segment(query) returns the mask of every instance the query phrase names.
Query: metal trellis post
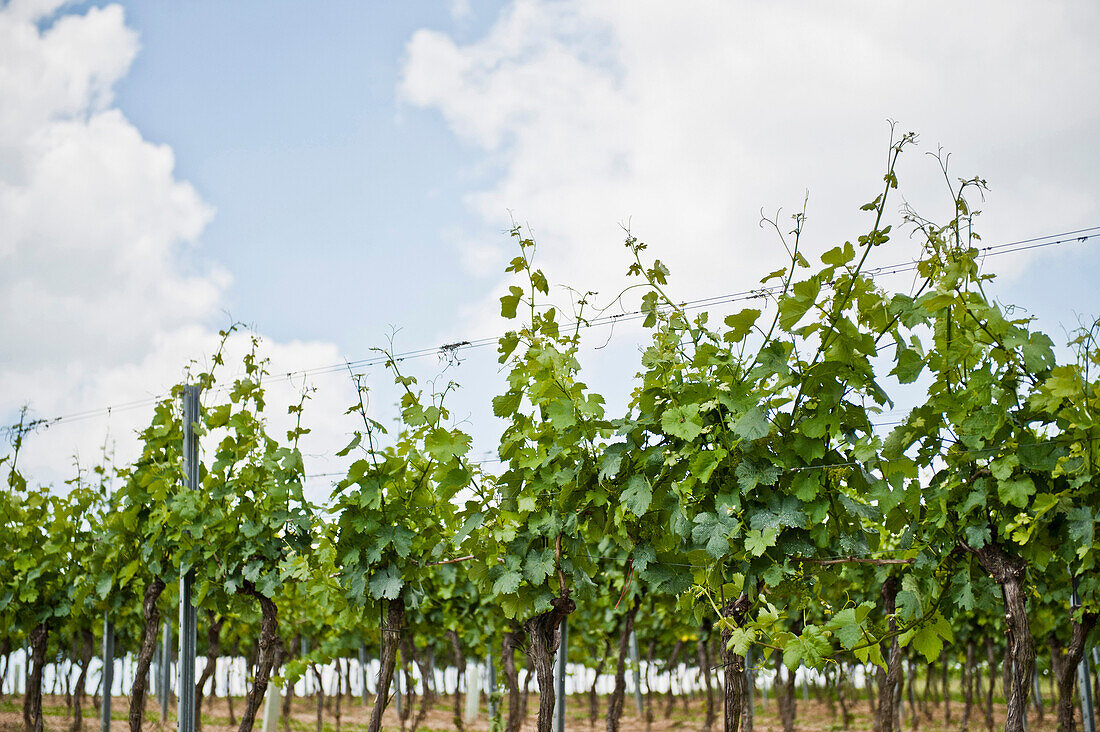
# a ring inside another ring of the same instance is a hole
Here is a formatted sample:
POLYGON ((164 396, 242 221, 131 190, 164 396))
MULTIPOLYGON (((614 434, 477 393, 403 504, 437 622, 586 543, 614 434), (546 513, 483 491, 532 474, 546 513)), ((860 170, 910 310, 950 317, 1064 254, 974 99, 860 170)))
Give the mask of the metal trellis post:
POLYGON ((644 716, 644 705, 641 687, 641 675, 639 655, 636 633, 632 630, 629 637, 630 651, 633 667, 634 694, 639 717, 644 716))
POLYGON ((565 708, 566 704, 565 691, 565 681, 567 658, 568 634, 568 618, 561 620, 560 627, 560 639, 556 662, 554 670, 555 688, 554 732, 565 732, 565 708))
MULTIPOLYGON (((1089 669, 1088 649, 1085 649, 1078 667, 1079 696, 1081 705, 1083 726, 1083 732, 1096 732, 1096 728, 1093 704, 1091 680, 1089 669)), ((1077 591, 1078 585, 1078 579, 1075 575, 1072 579, 1072 588, 1071 606, 1074 611, 1080 604, 1077 591)))
POLYGON ((493 658, 491 646, 487 654, 487 667, 488 705, 490 723, 496 717, 497 711, 497 706, 494 695, 496 688, 496 671, 493 658))
POLYGON ((110 619, 105 617, 102 652, 103 665, 102 678, 102 686, 103 692, 101 706, 101 732, 109 732, 111 719, 111 692, 113 684, 114 652, 114 626, 110 619))
POLYGON ((160 692, 159 697, 162 723, 167 720, 171 696, 171 685, 172 639, 171 624, 165 620, 163 627, 160 657, 160 665, 158 669, 158 688, 160 692))
POLYGON ((360 666, 362 687, 361 692, 361 698, 364 708, 369 704, 368 681, 368 656, 366 644, 361 644, 359 651, 359 662, 360 666))
MULTIPOLYGON (((177 732, 195 732, 195 664, 197 633, 197 611, 193 603, 194 569, 181 566, 180 591, 180 628, 179 635, 177 732)), ((183 457, 186 486, 187 490, 199 490, 199 477, 198 443, 193 426, 200 420, 199 387, 190 385, 184 388, 183 399, 183 457)))

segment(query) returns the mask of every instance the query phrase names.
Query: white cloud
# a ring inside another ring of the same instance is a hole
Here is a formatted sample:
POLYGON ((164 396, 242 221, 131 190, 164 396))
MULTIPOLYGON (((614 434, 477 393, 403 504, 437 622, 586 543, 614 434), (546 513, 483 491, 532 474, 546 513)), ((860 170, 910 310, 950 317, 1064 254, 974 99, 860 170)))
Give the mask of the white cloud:
MULTIPOLYGON (((508 225, 508 210, 532 224, 551 277, 585 289, 615 289, 626 266, 619 223, 627 222, 673 270, 674 291, 686 298, 741 289, 778 264, 780 249, 774 237, 758 228, 759 211, 794 210, 810 190, 807 247, 817 252, 860 234, 870 224, 857 208, 878 194, 888 138, 887 117, 901 120, 900 131, 917 130, 930 151, 940 142, 953 152, 953 174, 985 176, 994 189, 981 224, 987 240, 1004 240, 1096 223, 1100 185, 1080 160, 1100 157, 1097 133, 1100 99, 1089 92, 1100 69, 1100 52, 1090 35, 1100 10, 1075 4, 993 3, 829 3, 600 2, 516 0, 483 37, 463 46, 441 31, 419 30, 409 41, 400 91, 407 103, 439 112, 458 136, 482 149, 504 172, 492 185, 469 194, 467 203, 493 233, 508 225)), ((936 218, 951 210, 935 162, 911 151, 900 167, 903 193, 936 218)), ((879 264, 904 259, 913 251, 904 241, 880 254, 879 264)), ((476 270, 493 258, 484 250, 466 258, 476 270)), ((489 300, 480 310, 488 321, 495 306, 489 300)))
MULTIPOLYGON (((229 274, 216 266, 196 261, 192 248, 215 212, 190 184, 176 178, 172 148, 148 142, 112 102, 112 88, 127 72, 139 46, 118 5, 53 17, 61 2, 12 2, 0 8, 0 276, 0 413, 8 417, 26 402, 36 417, 53 417, 163 394, 182 377, 187 362, 213 353, 229 274)), ((107 431, 117 441, 120 459, 129 460, 136 445, 134 431, 149 421, 146 407, 82 421, 64 422, 29 440, 21 459, 30 477, 55 484, 68 476, 71 455, 79 454, 84 463, 94 459, 107 431)), ((266 343, 265 349, 278 373, 340 361, 332 343, 266 343)), ((315 393, 308 415, 341 415, 350 399, 347 384, 315 393)), ((305 448, 322 453, 342 440, 345 427, 339 420, 317 420, 305 448)), ((287 429, 285 410, 301 383, 274 382, 270 396, 272 425, 279 433, 287 429)), ((240 352, 248 338, 236 338, 232 350, 240 352)))

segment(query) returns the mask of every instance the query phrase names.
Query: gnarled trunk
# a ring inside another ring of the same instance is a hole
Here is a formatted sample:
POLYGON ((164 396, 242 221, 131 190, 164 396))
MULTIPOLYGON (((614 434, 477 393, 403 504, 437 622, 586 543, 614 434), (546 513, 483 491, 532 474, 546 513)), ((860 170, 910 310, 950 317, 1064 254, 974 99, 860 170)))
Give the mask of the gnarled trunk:
POLYGON ((1084 613, 1080 622, 1073 619, 1071 614, 1071 626, 1072 630, 1071 641, 1064 654, 1056 663, 1056 673, 1058 690, 1057 709, 1057 732, 1076 732, 1076 725, 1074 713, 1074 685, 1077 680, 1077 669, 1083 658, 1086 638, 1095 626, 1099 616, 1093 613, 1084 613))
POLYGON ((920 714, 916 704, 915 683, 915 669, 914 664, 910 661, 908 665, 907 683, 905 685, 907 698, 909 703, 911 726, 913 730, 918 730, 920 722, 920 714))
POLYGON ((157 646, 160 617, 157 602, 166 585, 159 577, 154 577, 146 588, 143 599, 143 613, 145 621, 129 703, 129 724, 131 732, 141 732, 144 713, 148 674, 153 654, 157 646))
POLYGON ((530 686, 533 678, 533 675, 528 671, 525 675, 520 698, 520 719, 525 722, 527 717, 530 686))
POLYGON ((515 663, 516 639, 517 631, 511 630, 503 634, 502 645, 501 668, 508 694, 508 706, 506 719, 505 732, 519 732, 522 725, 520 710, 518 675, 515 663))
POLYGON ((724 669, 724 732, 738 732, 741 725, 741 717, 745 699, 746 679, 745 658, 728 647, 734 626, 740 626, 749 607, 750 601, 746 593, 742 593, 736 600, 727 603, 723 608, 723 616, 732 621, 733 626, 724 627, 721 635, 722 647, 721 655, 724 669))
POLYGON ((837 700, 841 710, 842 723, 843 729, 849 730, 851 722, 851 713, 848 706, 847 699, 847 692, 848 684, 843 662, 839 662, 836 677, 836 690, 837 700))
POLYGON ((961 732, 967 732, 973 704, 974 688, 975 654, 974 642, 971 640, 967 640, 966 653, 964 666, 962 674, 963 678, 963 696, 964 708, 960 728, 961 732))
POLYGON ((411 638, 409 645, 412 650, 412 657, 421 678, 422 690, 418 712, 412 723, 412 732, 416 732, 419 726, 424 720, 434 699, 433 683, 429 683, 432 675, 432 664, 430 656, 430 649, 423 653, 418 653, 412 646, 411 638))
POLYGON ((540 692, 540 701, 536 727, 537 732, 552 732, 555 701, 554 678, 554 656, 560 644, 560 622, 576 609, 576 603, 571 599, 562 595, 551 600, 552 609, 526 621, 524 625, 529 641, 527 652, 531 665, 535 670, 540 692))
POLYGON ((949 667, 950 661, 950 657, 946 649, 942 656, 941 680, 943 704, 944 704, 944 720, 945 725, 950 724, 951 718, 951 696, 949 667))
POLYGON ((87 673, 94 650, 94 636, 90 630, 85 629, 80 632, 81 645, 79 651, 80 671, 72 693, 74 709, 73 718, 70 728, 70 732, 80 732, 83 728, 83 714, 82 707, 85 691, 87 673))
POLYGON ((595 668, 595 674, 589 692, 589 719, 590 727, 594 727, 599 715, 599 708, 597 690, 598 681, 610 652, 610 640, 605 638, 604 650, 602 655, 599 659, 595 668))
POLYGON ((618 732, 620 719, 623 711, 625 692, 625 674, 626 658, 629 648, 629 639, 634 627, 634 623, 640 602, 640 595, 628 609, 624 617, 620 630, 614 688, 608 702, 608 710, 606 720, 606 732, 618 732))
POLYGON ((794 732, 794 723, 796 716, 795 683, 795 674, 793 670, 783 668, 782 654, 776 653, 775 658, 776 671, 775 688, 778 709, 784 732, 794 732))
MULTIPOLYGON (((896 635, 883 645, 882 654, 887 666, 887 670, 878 669, 876 673, 878 684, 878 707, 876 713, 875 728, 876 732, 895 732, 897 717, 896 695, 900 677, 901 652, 898 639, 896 635)), ((888 632, 892 634, 897 630, 895 615, 896 611, 896 598, 900 587, 896 576, 890 576, 884 581, 881 591, 884 613, 888 618, 888 632)))
POLYGON ((645 704, 645 716, 646 730, 650 729, 654 720, 653 699, 653 690, 650 675, 654 665, 656 650, 656 639, 651 639, 648 644, 646 660, 646 668, 645 679, 646 683, 645 704))
POLYGON ((206 662, 202 673, 195 686, 195 726, 196 732, 201 732, 202 728, 201 717, 201 711, 206 683, 215 675, 217 659, 220 651, 220 632, 224 622, 224 617, 217 617, 213 611, 207 611, 208 627, 206 662))
MULTIPOLYGON (((10 639, 6 637, 0 640, 0 680, 6 679, 10 661, 11 646, 10 639)), ((0 701, 3 701, 4 696, 3 691, 3 684, 0 682, 0 701)))
POLYGON ((709 628, 705 628, 697 642, 696 647, 697 658, 706 693, 705 706, 705 714, 703 724, 700 729, 704 732, 711 732, 716 718, 716 712, 714 694, 711 678, 711 660, 708 642, 709 628))
POLYGON ((464 728, 462 709, 462 699, 461 684, 465 676, 467 668, 466 661, 458 634, 455 630, 448 630, 447 634, 451 642, 457 674, 453 704, 453 723, 456 730, 463 732, 464 728))
POLYGON ((259 709, 268 685, 272 669, 282 657, 282 644, 278 632, 277 608, 272 600, 257 591, 254 584, 246 580, 239 593, 253 597, 258 601, 261 611, 261 624, 258 645, 258 651, 252 687, 246 698, 246 703, 237 732, 252 732, 256 714, 259 709))
POLYGON ((31 631, 28 638, 31 652, 31 663, 27 679, 26 693, 24 699, 23 716, 26 732, 43 732, 42 703, 42 680, 49 635, 49 627, 46 622, 42 622, 31 631))
POLYGON ((988 732, 993 732, 995 725, 993 714, 993 700, 996 683, 996 675, 994 650, 991 638, 987 637, 985 641, 987 661, 987 678, 988 682, 985 712, 985 721, 988 732))
POLYGON ((992 542, 978 549, 966 548, 975 554, 983 568, 999 583, 1002 589, 1008 646, 1006 670, 1011 677, 1011 685, 1006 697, 1007 714, 1004 732, 1024 732, 1026 724, 1026 711, 1035 664, 1035 649, 1026 608, 1026 594, 1024 586, 1027 564, 1021 557, 1009 553, 997 543, 992 542))
POLYGON ((684 642, 681 638, 676 640, 666 668, 669 674, 669 688, 668 697, 664 713, 664 718, 669 719, 673 710, 675 701, 675 696, 672 690, 672 673, 676 665, 683 650, 684 642))
POLYGON ((382 644, 380 664, 376 695, 367 732, 380 732, 383 714, 389 699, 389 690, 393 677, 397 653, 405 620, 405 608, 403 598, 399 597, 388 602, 385 626, 382 631, 382 644))
MULTIPOLYGON (((294 684, 288 683, 287 682, 282 702, 281 714, 283 731, 290 732, 291 720, 293 710, 292 703, 294 692, 294 684)), ((301 642, 300 636, 294 636, 285 652, 284 659, 289 660, 298 655, 301 642)), ((227 697, 231 700, 231 695, 227 693, 227 697)))
POLYGON ((326 696, 324 691, 322 674, 316 663, 311 663, 310 668, 314 676, 317 688, 316 713, 316 732, 322 732, 324 715, 325 701, 326 696))

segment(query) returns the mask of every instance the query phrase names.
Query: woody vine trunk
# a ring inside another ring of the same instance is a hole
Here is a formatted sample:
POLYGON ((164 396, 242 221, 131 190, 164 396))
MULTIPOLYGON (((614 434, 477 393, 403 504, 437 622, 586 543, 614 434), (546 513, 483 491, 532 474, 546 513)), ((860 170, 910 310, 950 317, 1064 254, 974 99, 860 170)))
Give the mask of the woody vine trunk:
POLYGON ((24 702, 23 715, 26 732, 43 732, 42 703, 42 680, 49 635, 49 625, 44 622, 36 626, 30 633, 28 639, 31 650, 31 668, 28 678, 24 702))
POLYGON ((516 637, 516 631, 508 631, 503 634, 501 663, 502 673, 508 693, 508 707, 506 721, 505 732, 519 732, 523 721, 521 717, 518 678, 518 674, 515 663, 516 637))
POLYGON ((454 629, 447 632, 453 650, 455 667, 457 672, 453 705, 453 723, 456 730, 463 732, 464 726, 462 711, 462 700, 461 683, 465 676, 467 668, 466 661, 458 634, 454 629))
POLYGON ((985 714, 986 725, 988 732, 993 732, 995 726, 993 714, 993 700, 996 684, 996 664, 992 639, 988 637, 985 640, 987 663, 987 682, 988 680, 985 714))
POLYGON ((784 668, 781 654, 777 653, 775 658, 776 670, 776 689, 777 704, 784 732, 794 732, 794 726, 796 715, 795 684, 795 672, 787 668, 784 675, 784 668), (779 679, 783 679, 782 684, 779 679))
POLYGON ((316 663, 310 665, 317 686, 316 715, 316 732, 322 732, 323 728, 325 697, 322 674, 316 663))
POLYGON ((272 600, 257 591, 253 583, 246 581, 238 592, 252 597, 258 601, 261 609, 261 622, 253 684, 246 698, 246 705, 238 728, 239 732, 251 732, 258 711, 268 685, 271 672, 282 654, 282 644, 278 634, 277 608, 272 600))
POLYGON ((210 678, 215 675, 217 659, 220 651, 220 632, 224 622, 224 617, 216 617, 215 613, 207 610, 208 626, 206 662, 202 673, 195 686, 195 726, 196 732, 201 732, 202 728, 201 717, 201 711, 205 687, 210 678))
POLYGON ((80 671, 73 691, 74 717, 69 732, 80 732, 83 728, 83 714, 82 707, 85 691, 87 673, 94 650, 94 636, 90 630, 85 629, 80 632, 81 641, 80 652, 80 671))
POLYGON ((527 654, 532 666, 535 670, 540 692, 538 716, 536 726, 537 732, 552 732, 555 699, 554 680, 554 656, 560 644, 560 622, 576 609, 576 603, 566 595, 551 599, 551 609, 526 621, 524 625, 529 640, 527 654))
MULTIPOLYGON (((883 647, 883 657, 887 664, 887 670, 879 669, 876 674, 878 685, 878 706, 876 712, 875 729, 879 732, 894 732, 897 709, 895 702, 895 691, 899 685, 901 656, 899 642, 895 634, 883 647)), ((889 618, 888 631, 892 634, 896 633, 897 627, 894 616, 896 612, 896 600, 900 584, 895 576, 889 576, 883 584, 881 591, 884 614, 889 618)))
POLYGON ((143 614, 145 620, 130 698, 128 719, 131 732, 141 732, 147 689, 148 674, 153 654, 157 645, 160 616, 157 602, 166 584, 158 577, 154 577, 146 588, 143 599, 143 614))
POLYGON ((726 604, 723 608, 723 615, 729 621, 723 628, 721 636, 722 644, 722 664, 724 668, 724 732, 738 732, 741 725, 741 718, 745 700, 746 679, 745 658, 735 653, 728 645, 735 627, 742 625, 749 603, 748 594, 742 593, 737 599, 726 604))
POLYGON ((383 630, 382 648, 376 696, 367 732, 380 732, 384 710, 388 702, 389 690, 393 677, 401 631, 405 623, 405 610, 403 598, 399 596, 388 604, 385 626, 383 630))
MULTIPOLYGON (((294 684, 287 683, 285 686, 285 693, 282 702, 281 715, 283 732, 290 732, 290 721, 292 714, 292 702, 294 694, 294 684)), ((299 636, 294 636, 291 640, 289 646, 284 653, 284 658, 288 660, 298 655, 301 641, 299 636)), ((231 695, 227 695, 231 701, 231 695)))
POLYGON ((619 724, 623 711, 625 692, 625 668, 630 636, 633 631, 635 618, 640 604, 640 597, 637 597, 626 613, 621 627, 618 648, 618 656, 616 665, 615 684, 613 691, 609 699, 606 726, 607 732, 618 732, 619 724))
MULTIPOLYGON (((0 639, 0 679, 6 679, 10 661, 11 645, 9 638, 0 639)), ((0 701, 3 701, 4 696, 3 691, 3 685, 0 683, 0 701)))
POLYGON ((593 680, 589 690, 589 721, 590 727, 594 727, 598 718, 599 712, 598 696, 596 688, 601 674, 607 659, 610 653, 610 640, 605 638, 604 650, 597 663, 593 680))
POLYGON ((975 657, 974 644, 972 640, 968 640, 966 648, 965 663, 962 672, 963 700, 964 706, 960 728, 961 732, 967 732, 972 711, 974 690, 974 671, 975 657))
POLYGON ((1057 732, 1076 732, 1074 701, 1074 688, 1077 678, 1077 670, 1085 652, 1085 640, 1095 626, 1100 615, 1093 613, 1084 613, 1080 622, 1071 619, 1072 636, 1071 641, 1064 654, 1058 661, 1055 670, 1058 690, 1057 709, 1057 732))
POLYGON ((654 720, 653 699, 653 686, 650 677, 651 672, 654 666, 654 662, 656 653, 656 639, 650 639, 648 646, 646 660, 646 668, 645 681, 646 685, 645 702, 645 716, 646 730, 650 729, 654 720))
POLYGON ((1026 594, 1024 586, 1027 564, 1023 559, 1008 552, 996 542, 991 542, 980 548, 965 547, 977 557, 981 565, 1001 587, 1004 601, 1005 624, 1008 647, 1005 665, 1012 667, 1006 670, 1011 679, 1010 689, 1006 700, 1007 712, 1004 732, 1024 732, 1026 724, 1026 709, 1029 698, 1035 665, 1035 649, 1026 608, 1026 594))
POLYGON ((710 732, 713 728, 716 717, 714 694, 711 677, 711 656, 708 643, 709 637, 709 628, 705 628, 700 638, 697 642, 697 657, 706 692, 705 701, 705 715, 703 724, 701 728, 702 732, 710 732))
POLYGON ((677 639, 667 664, 666 669, 669 675, 669 688, 667 701, 664 712, 664 719, 670 719, 675 703, 675 695, 672 688, 672 676, 684 646, 684 641, 681 639, 677 639))

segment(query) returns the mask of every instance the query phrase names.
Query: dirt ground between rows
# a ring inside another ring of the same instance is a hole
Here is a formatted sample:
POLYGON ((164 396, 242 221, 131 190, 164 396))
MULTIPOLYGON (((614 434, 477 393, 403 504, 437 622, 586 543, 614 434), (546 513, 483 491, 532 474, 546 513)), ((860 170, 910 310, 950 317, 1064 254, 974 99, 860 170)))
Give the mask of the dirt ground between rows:
MULTIPOLYGON (((703 700, 697 697, 686 706, 678 699, 671 717, 665 720, 663 699, 655 699, 656 719, 649 728, 655 732, 670 730, 701 730, 706 710, 703 700)), ((835 717, 824 703, 798 699, 796 728, 802 732, 837 732, 842 729, 839 713, 835 717)), ((943 708, 930 704, 931 720, 922 714, 919 726, 911 725, 909 719, 903 720, 903 729, 930 732, 953 732, 959 729, 963 704, 956 702, 951 704, 952 724, 944 725, 943 708)), ((217 698, 210 704, 204 703, 203 732, 234 732, 237 727, 229 725, 228 705, 225 699, 217 698)), ((45 728, 53 732, 66 732, 72 720, 62 696, 44 698, 45 728)), ((313 700, 296 698, 293 705, 291 732, 316 732, 316 705, 313 700)), ((365 732, 371 710, 345 698, 341 718, 340 732, 365 732)), ((436 703, 419 729, 423 732, 454 730, 450 697, 436 703)), ((21 699, 8 696, 0 704, 0 732, 22 731, 21 699)), ((757 700, 754 732, 782 732, 774 700, 766 703, 757 700)), ((589 730, 587 697, 571 696, 567 708, 567 730, 589 730)), ((632 698, 628 698, 621 727, 622 732, 641 732, 648 729, 644 720, 637 716, 632 698)), ((111 732, 127 732, 127 698, 118 697, 113 700, 111 732)), ((872 723, 866 699, 855 704, 851 728, 856 731, 872 730, 872 723)), ((149 732, 175 729, 175 718, 170 714, 167 726, 161 728, 156 700, 150 700, 145 728, 149 732)), ((1029 717, 1030 732, 1043 732, 1056 729, 1053 711, 1049 706, 1041 723, 1033 708, 1029 717)), ((98 711, 89 703, 84 711, 86 732, 96 732, 99 728, 98 711)), ((537 694, 531 693, 528 704, 529 715, 523 727, 523 731, 534 730, 538 701, 537 694)), ((484 703, 479 718, 465 726, 469 730, 489 730, 484 703)), ((384 730, 401 730, 400 723, 392 707, 386 713, 384 730)), ((970 730, 980 732, 984 726, 980 711, 975 708, 972 713, 970 730)), ((326 711, 323 732, 335 732, 335 716, 326 711)), ((603 697, 595 729, 603 729, 607 698, 603 697)), ((996 704, 994 714, 997 729, 1003 727, 1004 707, 996 704)), ((238 719, 244 705, 240 698, 233 703, 238 719)), ((721 730, 721 718, 715 720, 714 731, 721 730)), ((258 718, 255 730, 260 732, 261 724, 258 718)))

